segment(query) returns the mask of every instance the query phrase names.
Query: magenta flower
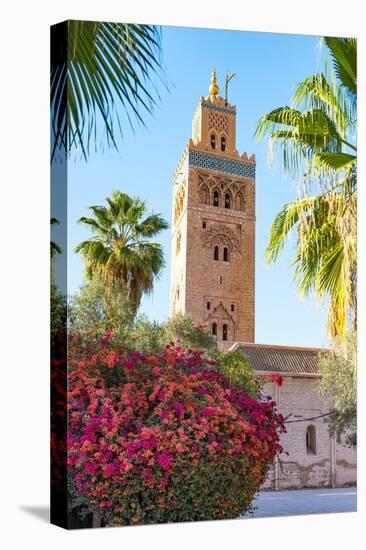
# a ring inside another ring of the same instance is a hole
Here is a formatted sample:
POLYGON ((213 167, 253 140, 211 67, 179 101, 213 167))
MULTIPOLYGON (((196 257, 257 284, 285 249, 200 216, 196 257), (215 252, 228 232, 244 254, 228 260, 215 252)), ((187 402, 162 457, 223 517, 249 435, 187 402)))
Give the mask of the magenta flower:
POLYGON ((92 462, 85 462, 83 466, 88 474, 92 474, 97 470, 97 466, 96 465, 91 463, 92 462))
POLYGON ((211 416, 215 413, 215 408, 213 407, 203 407, 201 411, 201 416, 205 418, 209 418, 211 416))
POLYGON ((134 361, 130 359, 124 359, 123 358, 122 363, 128 370, 130 370, 134 369, 135 365, 134 361))
POLYGON ((114 474, 116 470, 116 468, 115 464, 111 463, 108 463, 104 465, 103 469, 103 473, 108 476, 110 476, 114 474))
POLYGON ((172 456, 166 451, 164 451, 158 455, 157 460, 158 464, 165 470, 168 470, 170 467, 173 460, 172 456))
POLYGON ((179 418, 183 418, 184 417, 185 409, 184 405, 182 403, 178 402, 175 402, 171 404, 171 405, 178 414, 179 418))

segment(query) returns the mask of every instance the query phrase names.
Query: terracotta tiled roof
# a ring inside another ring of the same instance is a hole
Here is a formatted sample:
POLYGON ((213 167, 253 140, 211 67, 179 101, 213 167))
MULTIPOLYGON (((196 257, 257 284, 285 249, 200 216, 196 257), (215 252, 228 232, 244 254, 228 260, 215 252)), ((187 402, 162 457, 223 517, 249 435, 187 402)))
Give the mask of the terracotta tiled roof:
POLYGON ((317 366, 318 354, 325 349, 313 348, 307 348, 283 346, 261 344, 245 343, 238 342, 232 349, 241 350, 249 362, 256 371, 280 373, 309 374, 320 374, 317 366))

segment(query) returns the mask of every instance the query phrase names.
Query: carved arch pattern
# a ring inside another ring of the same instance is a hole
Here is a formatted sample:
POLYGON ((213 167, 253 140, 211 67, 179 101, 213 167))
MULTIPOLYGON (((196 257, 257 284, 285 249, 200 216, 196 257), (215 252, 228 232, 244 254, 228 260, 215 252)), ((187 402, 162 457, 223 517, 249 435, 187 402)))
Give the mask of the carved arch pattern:
POLYGON ((209 114, 208 121, 209 131, 214 130, 215 130, 217 134, 220 134, 221 132, 225 132, 227 137, 228 135, 229 129, 229 125, 228 118, 227 116, 213 111, 212 110, 209 114))
POLYGON ((175 196, 174 203, 174 223, 176 223, 182 213, 184 204, 185 196, 185 182, 183 182, 180 186, 175 196))
POLYGON ((213 205, 213 197, 215 190, 219 195, 219 201, 220 207, 225 207, 225 195, 229 194, 230 198, 230 208, 239 211, 245 211, 247 207, 246 200, 246 185, 241 182, 227 178, 200 174, 198 181, 198 202, 201 204, 208 204, 213 205))
POLYGON ((228 340, 234 339, 237 327, 236 321, 222 302, 220 301, 212 310, 206 318, 206 324, 210 326, 215 322, 216 326, 217 336, 218 340, 222 340, 223 332, 223 325, 226 324, 228 328, 228 340))
POLYGON ((216 245, 220 245, 227 246, 230 252, 235 252, 241 255, 241 246, 240 239, 236 233, 230 228, 223 224, 215 224, 208 229, 203 232, 202 235, 203 246, 206 248, 212 248, 216 245))
POLYGON ((200 186, 199 191, 199 200, 200 204, 209 204, 210 202, 210 192, 209 187, 205 184, 204 183, 200 186))

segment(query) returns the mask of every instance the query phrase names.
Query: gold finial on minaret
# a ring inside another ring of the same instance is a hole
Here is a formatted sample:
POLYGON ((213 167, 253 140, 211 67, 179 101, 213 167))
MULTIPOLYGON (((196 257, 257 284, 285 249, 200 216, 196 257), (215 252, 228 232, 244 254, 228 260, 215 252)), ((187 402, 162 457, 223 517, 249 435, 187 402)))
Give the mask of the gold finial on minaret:
POLYGON ((212 74, 211 80, 211 84, 209 88, 209 94, 212 95, 218 95, 219 91, 219 88, 217 84, 216 73, 215 69, 214 67, 212 74))

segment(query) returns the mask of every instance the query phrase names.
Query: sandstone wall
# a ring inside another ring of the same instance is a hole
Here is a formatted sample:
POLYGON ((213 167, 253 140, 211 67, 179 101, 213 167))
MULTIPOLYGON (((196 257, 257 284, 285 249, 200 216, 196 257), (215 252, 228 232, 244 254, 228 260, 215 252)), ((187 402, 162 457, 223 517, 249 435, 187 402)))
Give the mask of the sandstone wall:
POLYGON ((343 486, 356 483, 356 451, 341 444, 337 444, 334 439, 329 437, 328 427, 323 418, 311 420, 305 420, 329 412, 331 406, 317 391, 319 377, 291 376, 284 376, 282 387, 278 388, 271 383, 265 385, 265 392, 272 396, 279 404, 279 410, 287 420, 304 420, 300 422, 286 423, 287 433, 283 434, 281 440, 284 450, 271 470, 263 488, 294 489, 292 488, 343 486), (310 425, 314 425, 316 437, 316 452, 312 453, 307 449, 306 436, 307 429, 310 425))

